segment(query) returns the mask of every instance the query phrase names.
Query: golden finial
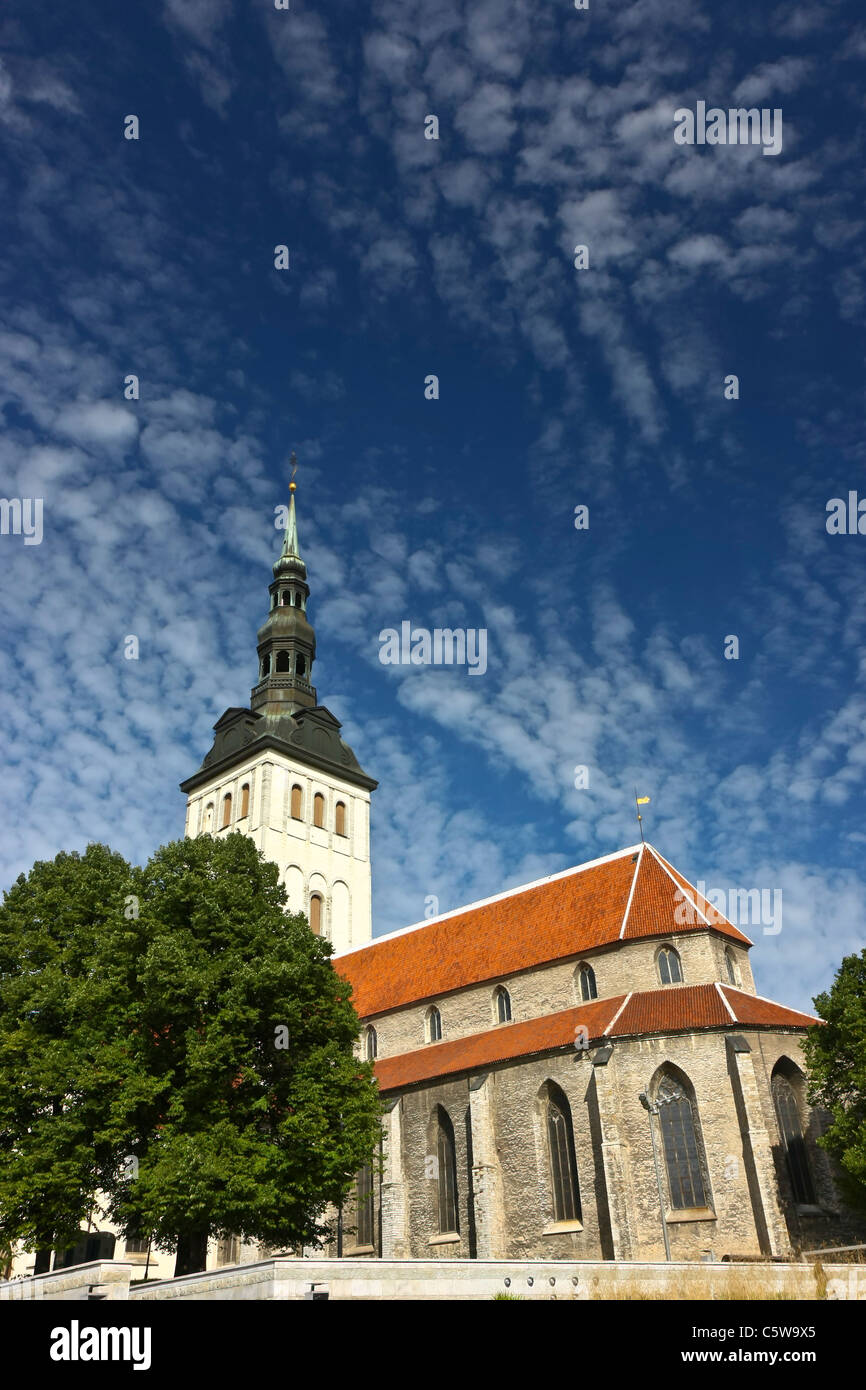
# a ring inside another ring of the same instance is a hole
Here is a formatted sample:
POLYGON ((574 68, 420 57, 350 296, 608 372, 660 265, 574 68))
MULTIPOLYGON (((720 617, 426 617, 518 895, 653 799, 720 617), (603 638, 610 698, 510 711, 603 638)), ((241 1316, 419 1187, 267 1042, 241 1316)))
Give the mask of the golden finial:
POLYGON ((297 469, 297 460, 295 452, 293 450, 290 456, 290 463, 292 467, 291 482, 290 480, 289 488, 290 492, 295 493, 297 486, 294 480, 297 469))

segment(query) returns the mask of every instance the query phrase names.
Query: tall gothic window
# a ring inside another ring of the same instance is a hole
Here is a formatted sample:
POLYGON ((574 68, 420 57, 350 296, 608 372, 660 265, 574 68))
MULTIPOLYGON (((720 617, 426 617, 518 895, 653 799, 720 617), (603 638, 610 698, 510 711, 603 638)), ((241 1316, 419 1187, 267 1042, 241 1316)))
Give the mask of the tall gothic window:
POLYGON ((347 832, 346 827, 346 807, 344 802, 338 801, 335 808, 335 831, 337 835, 346 836, 347 832))
POLYGON ((800 1111, 795 1091, 788 1078, 778 1070, 772 1076, 772 1092, 782 1146, 795 1201, 799 1204, 814 1205, 816 1200, 804 1137, 800 1111))
POLYGON ((496 1019, 497 1023, 503 1023, 510 1022, 512 1018, 511 1003, 509 992, 505 987, 499 985, 494 992, 494 1000, 496 1019))
POLYGON ((374 1027, 369 1026, 365 1032, 364 1047, 366 1060, 375 1060, 377 1056, 377 1034, 374 1027))
POLYGON ((587 964, 582 964, 579 970, 579 985, 580 997, 582 1001, 589 1001, 597 998, 597 987, 595 974, 593 968, 587 964))
POLYGON ((459 1222, 457 1200, 457 1179, 454 1131, 449 1117, 442 1108, 438 1106, 437 1153, 438 1221, 439 1234, 459 1233, 459 1222))
POLYGON ((373 1234, 373 1193, 372 1170, 371 1165, 365 1165, 359 1172, 357 1176, 357 1234, 356 1238, 358 1246, 370 1246, 374 1245, 373 1234))
POLYGON ((657 958, 659 977, 663 985, 682 982, 682 974, 680 958, 676 950, 672 947, 663 947, 660 951, 657 958))
POLYGON ((324 796, 320 793, 316 793, 314 797, 314 809, 313 822, 316 827, 323 828, 324 824, 325 803, 324 796))
POLYGON ((248 783, 242 786, 241 793, 241 798, 240 819, 248 817, 249 813, 250 787, 248 783))
POLYGON ((442 1029, 441 1014, 437 1006, 432 1006, 428 1012, 427 1017, 427 1029, 428 1041, 433 1042, 441 1040, 442 1034, 442 1029))
POLYGON ((302 819, 303 811, 303 797, 301 785, 296 784, 291 787, 291 814, 292 818, 298 820, 302 819))
POLYGON ((229 826, 231 819, 232 801, 232 797, 231 793, 227 793, 223 799, 222 820, 221 828, 225 828, 229 826))
POLYGON ((672 1210, 704 1208, 709 1205, 704 1174, 704 1162, 696 1102, 684 1078, 680 1080, 669 1074, 664 1074, 656 1090, 655 1098, 658 1104, 658 1114, 672 1210))
POLYGON ((313 934, 319 936, 322 931, 322 897, 318 894, 312 894, 310 901, 310 925, 313 934))
POLYGON ((581 1220, 578 1178, 570 1108, 565 1095, 550 1082, 546 1103, 546 1123, 554 1222, 581 1220))

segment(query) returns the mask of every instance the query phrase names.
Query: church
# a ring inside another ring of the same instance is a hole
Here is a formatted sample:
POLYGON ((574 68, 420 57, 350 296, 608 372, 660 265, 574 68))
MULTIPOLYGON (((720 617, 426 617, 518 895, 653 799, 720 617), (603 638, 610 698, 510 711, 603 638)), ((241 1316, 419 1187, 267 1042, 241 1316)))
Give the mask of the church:
MULTIPOLYGON (((801 1038, 816 1019, 757 993, 746 935, 703 897, 653 845, 641 843, 375 939, 372 932, 370 813, 376 783, 340 736, 341 724, 317 699, 313 676, 317 640, 307 612, 310 590, 299 546, 294 481, 282 549, 273 569, 268 614, 258 633, 257 678, 248 707, 230 707, 216 723, 213 747, 186 781, 186 835, 245 833, 279 869, 290 907, 333 944, 335 969, 350 983, 361 1024, 358 1053, 374 1062, 385 1110, 379 1160, 358 1174, 352 1198, 333 1217, 333 1241, 322 1255, 355 1259, 688 1261, 775 1258, 866 1240, 865 1224, 841 1199, 833 1163, 817 1143, 826 1118, 808 1106, 801 1038)), ((151 1277, 171 1278, 175 1257, 105 1227, 53 1260, 53 1269, 101 1256, 144 1266, 151 1277)), ((211 1241, 208 1269, 261 1259, 257 1245, 211 1241)), ((15 1259, 15 1274, 33 1272, 33 1254, 15 1259)))
POLYGON ((290 904, 334 944, 334 966, 350 983, 362 1027, 359 1048, 372 1061, 386 1106, 380 1162, 359 1174, 353 1199, 336 1218, 330 1254, 360 1258, 683 1260, 786 1256, 795 1251, 863 1239, 863 1226, 839 1198, 831 1160, 817 1145, 823 1118, 808 1107, 800 1040, 815 1018, 758 995, 749 958, 752 941, 707 901, 654 846, 641 843, 374 940, 371 913, 370 804, 377 782, 362 769, 312 684, 317 639, 306 612, 311 592, 299 546, 293 481, 282 551, 273 568, 268 617, 258 633, 258 679, 248 708, 230 708, 215 725, 215 741, 197 773, 185 781, 187 834, 245 832, 280 870, 290 904))

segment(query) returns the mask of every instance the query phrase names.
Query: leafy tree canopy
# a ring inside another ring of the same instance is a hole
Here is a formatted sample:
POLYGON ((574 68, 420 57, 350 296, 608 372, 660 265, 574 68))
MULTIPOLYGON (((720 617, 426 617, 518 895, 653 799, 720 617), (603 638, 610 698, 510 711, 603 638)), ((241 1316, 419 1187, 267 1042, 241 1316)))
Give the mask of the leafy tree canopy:
POLYGON ((378 1142, 381 1109, 370 1064, 357 1061, 352 1048, 359 1029, 348 986, 330 965, 330 943, 313 936, 303 916, 287 916, 278 872, 243 834, 181 840, 160 848, 143 869, 132 869, 102 846, 90 846, 85 856, 62 856, 18 881, 0 911, 0 1232, 41 1245, 73 1237, 97 1189, 105 1194, 110 1215, 127 1231, 152 1232, 156 1243, 178 1251, 179 1273, 200 1264, 207 1236, 233 1234, 283 1247, 314 1242, 325 1235, 324 1207, 341 1202, 378 1142))
POLYGON ((866 1208, 866 955, 865 951, 844 958, 831 988, 814 999, 816 1010, 825 1023, 810 1030, 803 1044, 809 1072, 809 1097, 811 1103, 820 1105, 830 1112, 833 1121, 818 1142, 839 1161, 845 1178, 846 1195, 857 1207, 866 1208))

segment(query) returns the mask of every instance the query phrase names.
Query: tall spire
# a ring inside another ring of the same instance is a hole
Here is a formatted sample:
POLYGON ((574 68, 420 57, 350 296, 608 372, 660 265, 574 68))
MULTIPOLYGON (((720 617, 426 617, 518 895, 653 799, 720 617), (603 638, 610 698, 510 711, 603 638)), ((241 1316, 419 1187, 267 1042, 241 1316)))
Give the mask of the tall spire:
POLYGON ((252 692, 251 709, 280 719, 301 707, 314 708, 317 701, 316 692, 310 681, 316 646, 315 634, 305 612, 309 591, 306 566, 299 552, 295 501, 297 461, 294 451, 290 458, 292 468, 289 510, 281 552, 273 567, 274 579, 270 586, 270 614, 258 634, 259 682, 252 692))
POLYGON ((289 485, 290 497, 289 512, 280 559, 301 559, 299 551, 295 502, 297 462, 296 454, 293 450, 289 458, 292 468, 291 480, 289 485))

